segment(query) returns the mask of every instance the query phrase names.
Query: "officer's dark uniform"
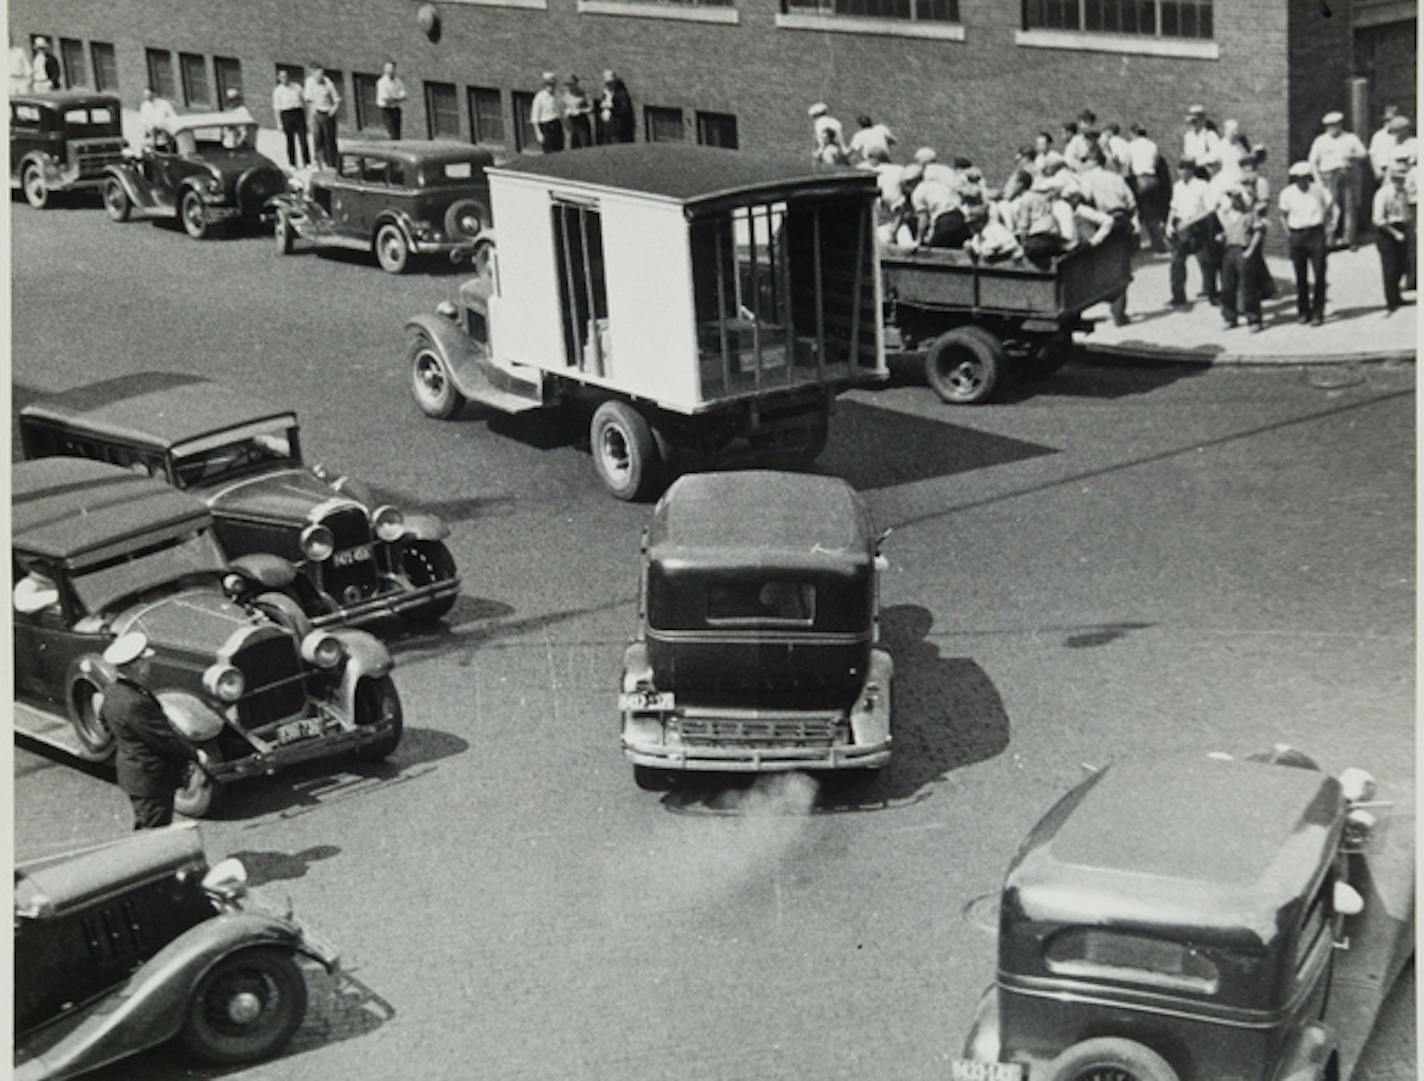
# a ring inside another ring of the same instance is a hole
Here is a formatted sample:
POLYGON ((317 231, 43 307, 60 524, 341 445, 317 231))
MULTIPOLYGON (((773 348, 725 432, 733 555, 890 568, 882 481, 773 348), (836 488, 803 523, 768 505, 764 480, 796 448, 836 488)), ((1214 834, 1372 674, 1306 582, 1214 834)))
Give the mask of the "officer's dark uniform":
POLYGON ((173 819, 175 795, 184 782, 188 764, 195 754, 172 728, 156 699, 140 686, 121 677, 105 690, 100 717, 114 735, 116 746, 115 760, 118 784, 133 804, 136 830, 170 825, 173 819))

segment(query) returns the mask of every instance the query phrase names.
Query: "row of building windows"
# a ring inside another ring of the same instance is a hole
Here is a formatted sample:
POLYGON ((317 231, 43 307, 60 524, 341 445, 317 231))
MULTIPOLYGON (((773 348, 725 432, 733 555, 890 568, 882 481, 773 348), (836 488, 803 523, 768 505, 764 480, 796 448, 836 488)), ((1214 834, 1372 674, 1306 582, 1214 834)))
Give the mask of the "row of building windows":
MULTIPOLYGON (((82 40, 59 38, 57 57, 60 61, 64 86, 91 86, 98 90, 112 92, 118 89, 118 72, 115 48, 112 43, 92 41, 87 51, 82 40)), ((57 40, 48 35, 31 35, 31 54, 34 40, 41 36, 47 36, 52 41, 57 40)))

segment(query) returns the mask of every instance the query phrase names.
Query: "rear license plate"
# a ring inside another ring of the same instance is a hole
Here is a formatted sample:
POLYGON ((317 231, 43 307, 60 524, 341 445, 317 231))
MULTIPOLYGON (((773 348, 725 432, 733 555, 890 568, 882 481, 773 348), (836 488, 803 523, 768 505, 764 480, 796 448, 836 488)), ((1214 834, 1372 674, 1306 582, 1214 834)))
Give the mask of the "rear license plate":
POLYGON ((278 745, 284 745, 320 735, 323 728, 319 719, 309 718, 286 723, 279 726, 276 735, 278 745))
POLYGON ((675 696, 673 692, 637 691, 621 693, 619 697, 619 711, 672 711, 675 705, 675 696))
POLYGON ((987 1063, 961 1059, 951 1060, 950 1081, 1024 1081, 1025 1075, 1023 1064, 1018 1063, 987 1063))
POLYGON ((338 566, 349 566, 359 562, 369 561, 372 557, 372 550, 369 544, 336 552, 333 557, 333 565, 338 566))

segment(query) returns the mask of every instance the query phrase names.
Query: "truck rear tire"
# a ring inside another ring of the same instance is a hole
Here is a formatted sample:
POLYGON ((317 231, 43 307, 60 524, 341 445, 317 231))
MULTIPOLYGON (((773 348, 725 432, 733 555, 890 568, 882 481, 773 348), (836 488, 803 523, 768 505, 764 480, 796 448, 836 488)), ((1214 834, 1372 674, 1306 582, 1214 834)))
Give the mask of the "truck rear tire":
POLYGON ((1005 365, 1005 352, 1002 342, 991 333, 977 326, 962 326, 942 334, 929 346, 925 362, 926 378, 930 386, 943 401, 953 404, 980 404, 990 399, 997 387, 1005 365))
POLYGON ((594 464, 600 479, 609 492, 620 500, 633 501, 647 498, 654 489, 661 471, 661 458, 649 423, 636 409, 621 401, 604 401, 594 413, 590 427, 590 441, 594 464))

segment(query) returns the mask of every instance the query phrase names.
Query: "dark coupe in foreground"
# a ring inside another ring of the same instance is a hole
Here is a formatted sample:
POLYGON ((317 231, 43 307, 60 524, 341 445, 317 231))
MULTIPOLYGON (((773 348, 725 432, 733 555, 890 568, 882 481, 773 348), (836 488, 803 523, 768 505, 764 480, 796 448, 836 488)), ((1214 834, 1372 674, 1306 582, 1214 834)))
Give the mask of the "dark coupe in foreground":
POLYGON ((19 864, 14 873, 15 1043, 17 1081, 62 1081, 178 1037, 191 1056, 222 1066, 269 1058, 287 1044, 304 1019, 309 992, 297 958, 306 957, 335 973, 339 959, 333 949, 285 913, 273 912, 248 893, 242 863, 229 858, 209 869, 196 828, 190 825, 150 831, 71 853, 19 864))
POLYGON ((213 513, 218 540, 230 557, 249 556, 257 606, 299 631, 336 624, 360 624, 394 614, 418 623, 438 620, 453 606, 461 585, 451 553, 443 541, 450 530, 434 515, 404 514, 393 506, 378 504, 362 483, 304 466, 297 418, 293 412, 201 379, 174 373, 144 372, 79 387, 25 407, 19 421, 26 458, 67 455, 97 458, 157 476, 203 499, 213 513))

